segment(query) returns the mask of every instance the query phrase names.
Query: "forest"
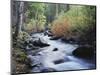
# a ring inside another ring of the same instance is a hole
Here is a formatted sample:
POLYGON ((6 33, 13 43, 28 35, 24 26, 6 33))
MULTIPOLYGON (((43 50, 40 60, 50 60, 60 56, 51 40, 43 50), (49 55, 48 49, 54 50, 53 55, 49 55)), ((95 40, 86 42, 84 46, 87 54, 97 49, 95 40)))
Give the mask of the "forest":
POLYGON ((75 70, 94 69, 96 68, 96 6, 88 5, 65 4, 55 3, 45 3, 37 2, 17 1, 12 1, 11 8, 12 8, 11 13, 12 23, 11 21, 12 45, 12 73, 30 73, 49 72, 53 72, 62 71, 75 70))

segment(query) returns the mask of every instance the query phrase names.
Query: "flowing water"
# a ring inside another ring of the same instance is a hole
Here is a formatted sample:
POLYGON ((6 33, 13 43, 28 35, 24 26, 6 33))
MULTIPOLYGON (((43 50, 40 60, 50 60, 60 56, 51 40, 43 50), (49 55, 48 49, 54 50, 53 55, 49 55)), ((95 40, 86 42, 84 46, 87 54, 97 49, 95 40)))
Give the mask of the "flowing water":
POLYGON ((43 72, 40 70, 51 69, 54 71, 63 71, 67 70, 65 71, 72 70, 77 70, 86 69, 90 69, 95 68, 95 64, 91 63, 93 62, 89 62, 86 60, 84 60, 80 58, 75 57, 72 55, 72 51, 76 49, 78 46, 77 44, 71 44, 62 42, 59 38, 59 40, 51 40, 49 39, 51 38, 46 35, 45 37, 43 33, 36 33, 38 34, 33 34, 34 37, 38 37, 41 38, 49 44, 51 45, 47 47, 40 48, 41 52, 40 50, 36 55, 33 55, 31 54, 27 56, 30 57, 32 61, 32 65, 37 65, 32 67, 34 68, 30 71, 33 72, 43 72), (58 50, 53 50, 56 48, 58 50))

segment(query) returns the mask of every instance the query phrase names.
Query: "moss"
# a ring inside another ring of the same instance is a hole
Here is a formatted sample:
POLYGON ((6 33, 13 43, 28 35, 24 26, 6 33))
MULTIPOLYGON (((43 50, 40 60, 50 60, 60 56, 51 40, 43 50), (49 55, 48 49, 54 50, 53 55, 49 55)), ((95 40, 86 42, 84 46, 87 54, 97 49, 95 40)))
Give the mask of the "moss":
POLYGON ((30 35, 26 32, 23 31, 19 33, 17 40, 17 46, 21 48, 24 48, 25 41, 27 41, 30 37, 30 35))
POLYGON ((26 42, 30 36, 27 32, 21 31, 23 32, 20 32, 18 36, 17 40, 16 44, 17 42, 16 46, 13 46, 12 51, 12 55, 13 59, 12 59, 15 63, 12 64, 15 66, 15 70, 14 73, 25 73, 29 72, 30 68, 29 70, 29 65, 26 63, 29 63, 27 59, 27 55, 23 47, 24 47, 25 40, 26 42))
POLYGON ((28 64, 26 63, 30 63, 29 62, 27 58, 27 54, 23 51, 25 50, 18 48, 13 48, 13 61, 16 62, 12 64, 15 65, 15 73, 28 73, 30 69, 28 64))
POLYGON ((20 41, 24 41, 28 39, 30 36, 27 32, 22 31, 22 32, 19 33, 18 38, 19 43, 20 41))

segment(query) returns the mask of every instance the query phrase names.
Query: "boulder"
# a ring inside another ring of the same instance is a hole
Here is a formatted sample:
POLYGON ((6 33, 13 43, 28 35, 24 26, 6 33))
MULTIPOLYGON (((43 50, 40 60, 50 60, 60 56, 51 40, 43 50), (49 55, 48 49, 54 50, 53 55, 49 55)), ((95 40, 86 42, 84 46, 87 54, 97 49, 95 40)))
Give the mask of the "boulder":
POLYGON ((54 35, 51 33, 48 34, 49 37, 54 35))
POLYGON ((26 47, 26 50, 34 50, 32 49, 36 50, 34 49, 39 49, 39 47, 35 47, 33 44, 29 43, 26 47))
POLYGON ((93 57, 94 57, 95 53, 94 54, 94 49, 91 47, 90 47, 83 46, 79 47, 71 53, 73 54, 73 55, 78 57, 83 58, 89 59, 93 57))
POLYGON ((58 48, 54 48, 53 51, 58 51, 58 48))
POLYGON ((64 42, 68 42, 70 41, 63 37, 60 39, 64 42))
POLYGON ((56 70, 52 68, 45 68, 40 71, 45 73, 46 72, 56 72, 56 70))
POLYGON ((72 38, 66 38, 62 37, 61 40, 64 42, 74 44, 76 44, 80 41, 78 39, 72 38))
POLYGON ((27 50, 40 49, 38 48, 42 47, 50 46, 46 41, 41 38, 33 38, 35 39, 31 39, 27 41, 25 41, 24 46, 25 49, 27 50))
POLYGON ((62 59, 54 61, 54 64, 60 64, 66 62, 62 59))
POLYGON ((57 40, 61 38, 62 37, 58 37, 54 36, 49 39, 51 40, 57 40))
POLYGON ((45 30, 44 35, 53 36, 52 32, 50 31, 46 31, 45 30))
POLYGON ((49 44, 43 41, 39 38, 39 39, 34 41, 33 44, 35 46, 43 47, 50 46, 49 44))
POLYGON ((29 61, 30 59, 30 62, 29 62, 31 66, 35 66, 34 67, 40 64, 41 64, 41 59, 40 61, 41 57, 40 56, 36 56, 28 55, 27 57, 29 61))

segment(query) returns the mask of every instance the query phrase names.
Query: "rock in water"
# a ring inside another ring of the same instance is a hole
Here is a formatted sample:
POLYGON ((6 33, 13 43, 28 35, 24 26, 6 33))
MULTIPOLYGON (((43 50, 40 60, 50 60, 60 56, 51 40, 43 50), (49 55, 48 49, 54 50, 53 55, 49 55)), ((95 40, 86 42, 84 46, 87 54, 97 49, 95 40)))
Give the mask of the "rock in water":
POLYGON ((58 64, 66 62, 62 59, 54 61, 54 64, 58 64))
POLYGON ((50 31, 46 31, 45 30, 44 35, 53 36, 52 32, 50 31))
POLYGON ((42 69, 41 72, 56 72, 56 70, 52 68, 44 68, 46 69, 42 69))
POLYGON ((49 39, 51 40, 57 40, 61 38, 62 37, 58 37, 54 36, 49 39))
POLYGON ((29 64, 30 62, 30 65, 35 67, 40 64, 41 64, 41 59, 40 61, 41 57, 39 56, 35 56, 29 55, 26 57, 30 60, 29 64))
POLYGON ((78 57, 84 58, 88 59, 94 57, 94 49, 91 47, 78 47, 77 49, 72 52, 72 54, 78 57))
POLYGON ((54 48, 53 51, 58 51, 58 48, 54 48))
POLYGON ((48 43, 46 43, 39 38, 39 39, 34 41, 33 44, 35 46, 43 47, 50 46, 48 43))

